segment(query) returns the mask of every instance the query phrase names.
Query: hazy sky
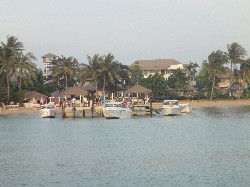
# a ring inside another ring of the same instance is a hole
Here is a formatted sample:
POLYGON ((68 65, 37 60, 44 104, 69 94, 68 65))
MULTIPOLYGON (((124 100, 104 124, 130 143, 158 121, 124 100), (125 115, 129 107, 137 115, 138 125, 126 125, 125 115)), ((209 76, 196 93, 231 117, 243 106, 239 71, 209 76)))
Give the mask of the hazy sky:
POLYGON ((182 63, 196 62, 201 65, 202 61, 206 59, 211 52, 219 49, 223 51, 227 51, 227 44, 237 42, 243 46, 250 55, 250 0, 0 0, 0 41, 6 42, 7 35, 13 35, 23 42, 26 52, 33 52, 37 59, 38 66, 41 67, 42 58, 40 57, 50 52, 60 56, 63 55, 67 57, 72 56, 79 60, 82 63, 87 63, 87 55, 92 56, 97 53, 101 55, 105 55, 111 52, 119 62, 129 65, 137 60, 148 59, 161 59, 170 58, 175 59, 182 63))

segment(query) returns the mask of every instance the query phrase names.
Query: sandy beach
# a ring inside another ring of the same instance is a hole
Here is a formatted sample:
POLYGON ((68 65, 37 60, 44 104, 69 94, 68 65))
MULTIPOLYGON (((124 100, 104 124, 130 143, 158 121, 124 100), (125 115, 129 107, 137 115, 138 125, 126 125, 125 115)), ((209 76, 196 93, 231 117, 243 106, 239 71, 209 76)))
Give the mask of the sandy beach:
MULTIPOLYGON (((213 101, 207 100, 180 100, 179 103, 182 104, 189 103, 189 106, 192 107, 196 108, 203 107, 215 107, 232 106, 245 106, 249 105, 250 107, 250 99, 237 99, 233 100, 211 100, 213 101)), ((161 108, 162 104, 163 103, 153 103, 153 108, 157 109, 161 108)))
MULTIPOLYGON (((249 105, 250 107, 250 99, 238 99, 236 100, 215 100, 211 101, 207 100, 187 100, 179 101, 179 103, 189 103, 189 106, 194 108, 205 107, 214 107, 233 106, 245 106, 249 105)), ((22 114, 26 114, 37 113, 38 115, 39 109, 35 108, 30 108, 20 107, 16 110, 4 109, 0 109, 0 115, 5 115, 22 114)), ((162 107, 162 103, 152 103, 153 109, 159 109, 162 107)), ((88 107, 85 108, 86 112, 86 116, 87 115, 92 112, 90 112, 90 108, 88 107)), ((60 108, 59 111, 61 112, 60 108)))

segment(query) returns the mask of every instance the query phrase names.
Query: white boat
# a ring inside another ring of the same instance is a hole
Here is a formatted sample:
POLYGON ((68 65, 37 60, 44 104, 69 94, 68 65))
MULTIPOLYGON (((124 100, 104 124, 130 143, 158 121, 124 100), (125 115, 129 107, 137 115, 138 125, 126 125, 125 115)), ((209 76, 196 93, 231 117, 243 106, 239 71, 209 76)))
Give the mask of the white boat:
POLYGON ((186 104, 179 104, 180 108, 180 112, 183 113, 185 113, 190 114, 192 109, 193 108, 189 106, 189 103, 184 103, 186 104))
POLYGON ((41 105, 40 110, 39 112, 41 117, 44 118, 55 118, 56 114, 56 110, 55 105, 47 104, 43 105, 41 105))
POLYGON ((103 115, 106 119, 113 119, 126 118, 130 118, 132 115, 132 110, 125 104, 127 103, 119 102, 108 102, 104 104, 104 108, 102 109, 103 115))
POLYGON ((163 115, 168 116, 172 116, 179 115, 180 113, 180 107, 178 103, 178 100, 164 100, 162 108, 162 111, 163 115))

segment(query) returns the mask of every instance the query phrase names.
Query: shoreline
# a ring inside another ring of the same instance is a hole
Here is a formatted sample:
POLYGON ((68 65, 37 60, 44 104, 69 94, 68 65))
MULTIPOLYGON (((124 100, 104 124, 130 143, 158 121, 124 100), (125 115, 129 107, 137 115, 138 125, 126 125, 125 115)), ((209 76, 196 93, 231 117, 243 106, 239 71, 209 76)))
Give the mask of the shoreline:
MULTIPOLYGON (((213 101, 207 100, 180 100, 179 103, 182 104, 189 103, 189 106, 193 108, 213 107, 223 107, 230 106, 228 107, 235 106, 250 106, 250 99, 236 99, 234 100, 211 100, 213 101)), ((35 113, 39 114, 39 109, 35 108, 30 108, 20 107, 16 110, 2 109, 0 109, 0 116, 6 115, 25 114, 35 114, 35 113)), ((152 103, 153 110, 154 109, 159 109, 162 107, 162 103, 152 103)), ((85 107, 87 108, 83 108, 86 110, 86 114, 90 112, 90 107, 85 107)), ((62 111, 58 111, 59 113, 62 111)))

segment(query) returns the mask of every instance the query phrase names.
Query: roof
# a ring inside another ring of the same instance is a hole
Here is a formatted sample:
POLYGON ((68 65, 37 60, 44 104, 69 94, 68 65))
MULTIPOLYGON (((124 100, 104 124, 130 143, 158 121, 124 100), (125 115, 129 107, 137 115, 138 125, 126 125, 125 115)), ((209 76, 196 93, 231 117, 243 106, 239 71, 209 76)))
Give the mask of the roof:
POLYGON ((40 58, 50 58, 57 57, 57 56, 51 53, 49 53, 45 55, 40 58))
POLYGON ((84 87, 82 89, 86 91, 93 92, 97 91, 96 90, 96 88, 95 83, 91 82, 93 83, 90 83, 84 87))
POLYGON ((128 93, 150 93, 153 91, 151 90, 146 88, 137 84, 138 85, 136 85, 132 87, 127 90, 128 93))
POLYGON ((155 60, 138 60, 137 63, 138 61, 138 66, 143 70, 158 70, 167 69, 172 65, 176 65, 181 64, 181 63, 173 59, 157 59, 155 60))
POLYGON ((76 86, 72 86, 74 87, 70 87, 65 90, 62 94, 63 95, 88 95, 87 91, 84 90, 76 86))
POLYGON ((28 91, 30 92, 26 92, 24 95, 24 96, 26 99, 37 98, 47 98, 49 97, 45 95, 35 91, 28 91))

